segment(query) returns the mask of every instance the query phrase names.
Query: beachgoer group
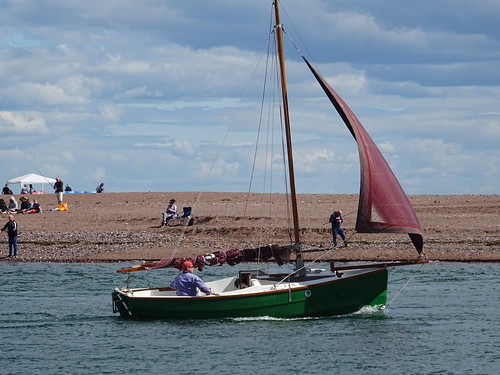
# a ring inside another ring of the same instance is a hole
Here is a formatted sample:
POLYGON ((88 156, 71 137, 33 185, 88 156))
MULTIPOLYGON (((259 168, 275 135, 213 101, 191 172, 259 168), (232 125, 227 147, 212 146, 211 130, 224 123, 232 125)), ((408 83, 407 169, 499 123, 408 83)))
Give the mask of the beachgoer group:
POLYGON ((5 202, 4 199, 0 199, 0 213, 3 214, 9 213, 10 214, 16 214, 21 213, 25 214, 36 213, 42 213, 42 208, 39 202, 35 198, 31 203, 30 199, 25 196, 22 196, 19 198, 20 204, 16 201, 14 196, 9 197, 9 202, 8 206, 5 202))
POLYGON ((42 208, 40 204, 35 198, 26 211, 25 213, 29 214, 34 213, 42 213, 42 208))

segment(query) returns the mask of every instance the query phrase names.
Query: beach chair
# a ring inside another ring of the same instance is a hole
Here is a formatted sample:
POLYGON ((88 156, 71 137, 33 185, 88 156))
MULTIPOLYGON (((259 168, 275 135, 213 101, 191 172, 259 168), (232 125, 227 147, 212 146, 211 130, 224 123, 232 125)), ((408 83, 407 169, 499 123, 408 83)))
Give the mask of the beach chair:
MULTIPOLYGON (((162 215, 162 221, 161 226, 168 226, 171 220, 174 219, 183 219, 187 220, 187 227, 188 226, 192 226, 194 223, 194 219, 192 215, 192 207, 183 207, 183 211, 180 213, 175 215, 171 215, 164 213, 162 215)), ((183 221, 183 223, 186 223, 186 221, 183 221)))
POLYGON ((181 216, 180 214, 178 217, 180 219, 187 219, 188 221, 187 226, 192 226, 194 223, 194 219, 192 215, 192 207, 183 207, 183 211, 181 216))

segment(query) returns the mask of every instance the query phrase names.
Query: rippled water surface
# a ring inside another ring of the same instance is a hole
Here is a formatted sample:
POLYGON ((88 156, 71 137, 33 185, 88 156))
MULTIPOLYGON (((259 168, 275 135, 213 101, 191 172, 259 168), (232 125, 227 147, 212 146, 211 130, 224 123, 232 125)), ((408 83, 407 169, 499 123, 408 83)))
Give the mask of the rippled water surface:
MULTIPOLYGON (((195 321, 134 321, 124 320, 113 314, 110 293, 115 286, 123 286, 127 276, 115 273, 116 269, 131 264, 84 264, 0 263, 0 374, 236 374, 247 373, 270 374, 342 374, 357 373, 388 374, 497 374, 500 367, 500 299, 499 292, 500 264, 456 264, 434 263, 423 266, 392 268, 389 273, 388 308, 383 312, 370 309, 348 316, 314 319, 238 319, 195 321)), ((133 273, 132 286, 150 286, 168 283, 176 274, 175 269, 133 273)), ((231 275, 241 267, 212 267, 199 274, 207 281, 216 277, 231 275)))

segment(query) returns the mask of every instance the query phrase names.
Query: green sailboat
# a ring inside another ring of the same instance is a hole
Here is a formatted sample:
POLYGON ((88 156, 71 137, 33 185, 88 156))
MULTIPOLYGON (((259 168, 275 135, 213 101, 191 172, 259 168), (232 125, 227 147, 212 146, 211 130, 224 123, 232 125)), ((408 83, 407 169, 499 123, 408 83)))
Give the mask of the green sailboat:
POLYGON ((275 20, 273 34, 276 39, 282 106, 282 114, 286 144, 287 172, 293 224, 292 244, 266 246, 255 249, 220 251, 191 258, 166 259, 120 270, 118 272, 129 272, 179 266, 185 260, 191 260, 196 267, 226 263, 230 264, 261 259, 275 259, 279 265, 292 263, 292 267, 276 267, 266 270, 259 269, 239 271, 235 276, 207 282, 206 283, 217 295, 177 296, 176 291, 169 287, 141 288, 116 288, 112 293, 114 311, 125 318, 198 319, 233 317, 258 317, 265 316, 283 318, 329 316, 347 314, 358 311, 364 306, 386 305, 388 268, 392 266, 421 263, 423 248, 422 231, 416 215, 400 185, 379 150, 362 125, 347 105, 305 58, 305 62, 346 125, 358 145, 361 176, 356 231, 360 233, 397 233, 408 234, 419 256, 415 261, 400 263, 385 263, 337 267, 332 263, 325 269, 313 268, 305 265, 300 237, 299 216, 295 186, 291 130, 288 103, 285 62, 283 50, 283 28, 280 20, 279 3, 275 0, 273 4, 275 20))

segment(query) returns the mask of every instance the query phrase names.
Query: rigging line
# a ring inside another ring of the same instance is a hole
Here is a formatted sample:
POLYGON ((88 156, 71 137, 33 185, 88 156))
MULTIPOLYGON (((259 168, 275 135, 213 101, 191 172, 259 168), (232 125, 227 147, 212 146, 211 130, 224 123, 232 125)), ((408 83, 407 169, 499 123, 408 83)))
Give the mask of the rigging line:
MULTIPOLYGON (((259 122, 259 136, 255 147, 251 181, 253 181, 254 173, 257 161, 258 150, 260 147, 260 134, 263 128, 264 110, 264 105, 266 94, 268 99, 267 122, 267 141, 265 151, 263 192, 269 192, 269 217, 272 218, 272 195, 274 170, 273 165, 275 120, 281 126, 281 150, 284 174, 283 173, 287 216, 287 220, 289 239, 291 243, 290 219, 291 215, 290 212, 289 191, 287 181, 287 175, 285 145, 283 128, 282 97, 275 94, 279 91, 280 85, 278 63, 278 57, 276 51, 276 33, 274 29, 271 32, 272 39, 268 39, 268 53, 266 61, 265 81, 262 93, 261 108, 259 122)), ((264 246, 261 238, 256 247, 264 246)), ((260 234, 264 234, 264 223, 263 221, 260 234)))
MULTIPOLYGON (((304 48, 307 53, 308 59, 321 74, 321 72, 319 68, 316 64, 315 60, 312 55, 309 51, 306 44, 301 37, 300 33, 299 33, 291 19, 288 15, 286 11, 285 10, 285 14, 287 18, 292 26, 292 28, 300 41, 302 46, 304 46, 304 48)), ((282 30, 283 34, 284 34, 300 56, 301 58, 305 58, 297 44, 295 42, 290 35, 286 31, 284 27, 285 26, 282 26, 282 30)))
MULTIPOLYGON (((292 29, 295 33, 300 41, 301 45, 305 47, 304 48, 307 53, 307 55, 312 57, 312 55, 307 48, 307 44, 302 39, 301 35, 295 25, 285 8, 282 1, 280 4, 281 14, 284 14, 288 24, 290 24, 292 29)), ((301 54, 300 48, 297 45, 292 39, 289 34, 285 32, 284 26, 282 26, 282 29, 285 34, 294 47, 295 47, 299 54, 301 54)))
MULTIPOLYGON (((290 17, 289 16, 285 9, 285 14, 292 27, 293 30, 297 36, 305 50, 309 60, 314 63, 315 67, 319 70, 316 66, 315 60, 312 55, 309 51, 307 47, 307 45, 303 40, 300 33, 299 33, 290 17)), ((282 28, 283 33, 296 50, 299 55, 303 58, 305 57, 302 53, 302 52, 298 46, 292 38, 287 32, 284 27, 283 25, 282 28)), ((283 6, 282 9, 284 10, 283 6)))
POLYGON ((40 175, 45 179, 50 186, 52 186, 52 183, 45 177, 46 176, 42 174, 36 166, 35 169, 38 173, 40 175))
MULTIPOLYGON (((275 101, 277 89, 276 81, 272 79, 273 73, 276 69, 274 55, 269 52, 275 48, 269 50, 268 63, 270 60, 269 79, 270 82, 268 91, 267 128, 266 136, 267 134, 264 168, 263 193, 268 193, 268 209, 267 214, 269 219, 272 219, 273 199, 272 195, 273 187, 273 164, 275 125, 275 101)), ((259 248, 265 246, 264 241, 264 236, 269 234, 270 224, 266 225, 263 220, 262 223, 258 245, 259 248), (265 232, 267 228, 268 233, 265 232)))
MULTIPOLYGON (((258 151, 260 147, 261 132, 263 131, 266 98, 268 99, 267 106, 267 123, 266 134, 267 140, 265 144, 264 174, 262 190, 264 194, 269 188, 269 206, 268 217, 272 218, 272 199, 271 195, 272 187, 272 148, 273 142, 268 140, 273 138, 274 132, 272 131, 274 114, 273 110, 274 106, 274 94, 276 90, 274 85, 267 82, 273 83, 271 72, 275 70, 273 66, 274 60, 272 59, 270 38, 268 38, 267 54, 261 100, 257 135, 253 159, 251 175, 248 192, 248 197, 244 212, 244 217, 246 215, 257 163, 258 159, 258 151), (267 186, 269 179, 269 187, 267 186)), ((259 231, 259 238, 255 247, 259 248, 264 245, 263 240, 265 233, 265 224, 263 221, 259 231)))
MULTIPOLYGON (((264 102, 266 97, 266 88, 268 87, 267 83, 269 68, 270 53, 271 39, 274 32, 272 25, 273 21, 272 11, 269 21, 269 30, 270 30, 266 45, 266 58, 264 76, 264 80, 262 90, 261 102, 260 109, 257 135, 255 147, 254 151, 254 155, 251 173, 248 189, 249 195, 251 191, 253 183, 253 178, 255 171, 256 162, 259 143, 260 135, 260 130, 262 126, 262 122, 264 106, 264 102)), ((248 205, 249 196, 248 197, 244 210, 243 216, 246 216, 248 205)), ((260 65, 261 57, 257 65, 260 65)))
POLYGON ((422 263, 420 266, 407 281, 401 288, 394 296, 389 303, 387 303, 384 309, 387 310, 389 307, 398 296, 407 286, 414 278, 417 272, 421 270, 425 263, 422 263))
MULTIPOLYGON (((190 219, 188 217, 184 224, 180 235, 177 238, 177 240, 174 246, 175 251, 174 249, 173 255, 176 253, 185 237, 190 219)), ((171 257, 173 258, 173 256, 171 257)))
MULTIPOLYGON (((257 70, 261 63, 263 54, 261 54, 248 81, 241 97, 236 111, 231 119, 221 142, 210 166, 205 178, 202 183, 202 187, 205 187, 206 187, 208 181, 222 152, 223 147, 226 143, 229 134, 234 125, 235 125, 236 119, 240 112, 244 101, 245 100, 250 89, 250 83, 254 80, 257 70)), ((181 242, 185 236, 187 229, 187 225, 184 225, 183 230, 179 236, 178 240, 174 246, 174 249, 171 253, 171 257, 174 258, 178 250, 181 242)), ((203 188, 202 188, 196 197, 193 207, 197 206, 201 200, 201 196, 203 195, 203 188)), ((272 14, 270 20, 270 26, 272 23, 272 14)), ((267 45, 269 44, 269 36, 267 45)), ((268 49, 268 46, 265 48, 268 49)), ((270 28, 272 30, 271 25, 270 28)))
MULTIPOLYGON (((251 173, 248 191, 250 194, 252 188, 254 175, 257 161, 257 157, 259 146, 260 141, 260 137, 263 121, 264 104, 266 96, 267 81, 269 62, 269 56, 266 60, 266 65, 264 77, 264 81, 262 91, 261 102, 259 116, 257 136, 255 143, 254 153, 251 173)), ((245 206, 244 216, 246 216, 246 212, 247 206, 245 206)), ((268 48, 268 57, 269 55, 269 46, 268 48)))
MULTIPOLYGON (((325 249, 322 254, 321 254, 314 259, 306 263, 301 267, 297 269, 292 270, 288 275, 283 278, 277 283, 273 287, 276 288, 286 280, 290 280, 290 277, 295 274, 316 262, 317 262, 322 258, 331 252, 338 249, 338 244, 337 246, 325 249)), ((354 231, 351 235, 347 237, 347 241, 348 241, 358 232, 354 231)))
POLYGON ((354 210, 342 215, 343 217, 345 216, 349 216, 357 212, 359 210, 355 209, 357 210, 354 210))
POLYGON ((276 287, 284 282, 288 279, 289 280, 292 275, 296 274, 305 269, 310 265, 317 261, 326 255, 326 254, 335 249, 336 248, 331 248, 333 249, 329 249, 319 256, 313 260, 309 261, 306 263, 301 267, 297 269, 295 269, 273 286, 275 289, 276 287))
MULTIPOLYGON (((338 249, 338 244, 337 246, 323 250, 323 251, 324 252, 314 259, 306 263, 301 267, 298 269, 293 270, 286 276, 276 284, 275 284, 274 288, 275 288, 282 283, 287 279, 289 279, 291 276, 295 274, 318 261, 325 256, 331 252, 338 249)), ((351 240, 349 239, 357 233, 356 231, 347 238, 347 240, 351 240)))
POLYGON ((284 28, 283 26, 282 28, 283 32, 287 37, 290 42, 295 48, 299 54, 299 55, 303 55, 302 54, 299 47, 297 45, 292 39, 289 34, 288 34, 284 28))

